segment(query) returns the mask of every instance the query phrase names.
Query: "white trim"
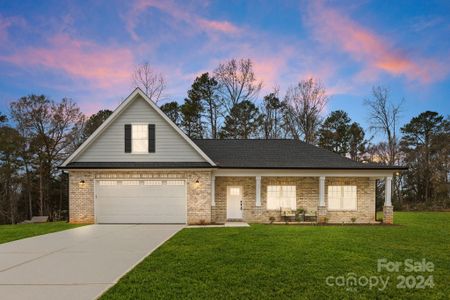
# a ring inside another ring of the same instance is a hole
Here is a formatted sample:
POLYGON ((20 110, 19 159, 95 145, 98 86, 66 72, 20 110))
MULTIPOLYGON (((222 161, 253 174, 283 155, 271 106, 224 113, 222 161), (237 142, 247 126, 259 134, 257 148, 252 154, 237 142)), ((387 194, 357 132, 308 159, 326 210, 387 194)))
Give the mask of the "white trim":
POLYGON ((384 206, 392 206, 392 199, 391 201, 392 195, 391 197, 392 191, 392 177, 388 176, 387 176, 385 180, 385 201, 384 206))
POLYGON ((171 125, 179 135, 183 138, 209 163, 213 166, 215 166, 215 164, 194 142, 176 125, 166 116, 154 102, 150 100, 146 94, 139 88, 136 88, 114 111, 100 127, 95 130, 93 134, 66 159, 61 166, 64 167, 78 156, 111 124, 138 95, 142 97, 164 120, 171 125))
POLYGON ((317 170, 312 169, 310 170, 300 169, 296 170, 282 169, 215 169, 213 172, 216 177, 224 176, 245 177, 254 177, 258 176, 269 177, 318 177, 322 176, 331 177, 367 177, 380 179, 391 175, 396 171, 390 170, 339 170, 335 169, 325 170, 317 170))
POLYGON ((261 206, 261 176, 257 176, 255 177, 256 181, 256 206, 261 206))
POLYGON ((215 197, 215 177, 213 174, 211 177, 211 206, 214 207, 216 206, 215 197))
POLYGON ((320 176, 319 181, 319 206, 324 207, 325 207, 325 176, 320 176))

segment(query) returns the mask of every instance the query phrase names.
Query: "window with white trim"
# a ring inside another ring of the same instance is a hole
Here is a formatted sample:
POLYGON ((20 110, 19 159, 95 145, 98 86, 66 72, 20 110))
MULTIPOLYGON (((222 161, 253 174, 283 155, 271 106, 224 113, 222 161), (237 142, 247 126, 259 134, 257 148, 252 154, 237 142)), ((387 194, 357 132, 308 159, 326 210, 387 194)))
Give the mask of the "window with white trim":
POLYGON ((284 186, 268 185, 267 188, 267 209, 272 210, 289 209, 296 210, 296 186, 284 186))
POLYGON ((148 125, 146 124, 132 124, 132 153, 148 153, 148 125))
POLYGON ((328 209, 333 210, 357 210, 357 186, 328 186, 328 209))

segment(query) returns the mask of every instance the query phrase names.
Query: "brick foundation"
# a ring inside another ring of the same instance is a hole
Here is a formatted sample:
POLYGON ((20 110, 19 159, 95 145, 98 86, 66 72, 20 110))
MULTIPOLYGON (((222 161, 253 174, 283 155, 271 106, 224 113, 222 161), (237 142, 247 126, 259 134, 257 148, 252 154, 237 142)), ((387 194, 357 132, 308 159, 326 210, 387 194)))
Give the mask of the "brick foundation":
POLYGON ((388 224, 393 224, 393 215, 394 209, 393 211, 393 206, 384 206, 383 209, 383 223, 388 224))

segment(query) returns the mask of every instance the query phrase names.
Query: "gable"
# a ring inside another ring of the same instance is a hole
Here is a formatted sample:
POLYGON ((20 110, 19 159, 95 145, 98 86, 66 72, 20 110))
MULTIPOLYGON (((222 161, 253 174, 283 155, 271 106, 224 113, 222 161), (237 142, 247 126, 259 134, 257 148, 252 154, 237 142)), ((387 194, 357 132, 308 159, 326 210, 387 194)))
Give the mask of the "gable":
POLYGON ((174 128, 174 124, 169 123, 146 99, 138 92, 132 99, 124 100, 129 102, 110 123, 90 141, 87 144, 80 147, 80 152, 74 157, 68 159, 63 165, 65 165, 69 162, 204 162, 208 161, 194 146, 189 143, 189 139, 174 128), (155 124, 156 138, 156 149, 155 153, 125 153, 124 148, 124 125, 134 123, 155 124))

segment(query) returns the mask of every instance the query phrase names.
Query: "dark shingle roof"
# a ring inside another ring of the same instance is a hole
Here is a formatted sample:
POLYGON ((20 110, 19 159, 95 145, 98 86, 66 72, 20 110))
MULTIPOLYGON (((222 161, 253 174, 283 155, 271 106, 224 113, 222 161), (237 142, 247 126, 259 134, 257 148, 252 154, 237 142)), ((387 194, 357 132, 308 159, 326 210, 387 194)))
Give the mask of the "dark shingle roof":
POLYGON ((203 140, 193 140, 220 168, 268 168, 301 169, 403 169, 402 167, 363 163, 357 162, 341 156, 332 152, 306 143, 298 140, 274 139, 262 140, 264 139, 227 140, 201 139, 203 140))

